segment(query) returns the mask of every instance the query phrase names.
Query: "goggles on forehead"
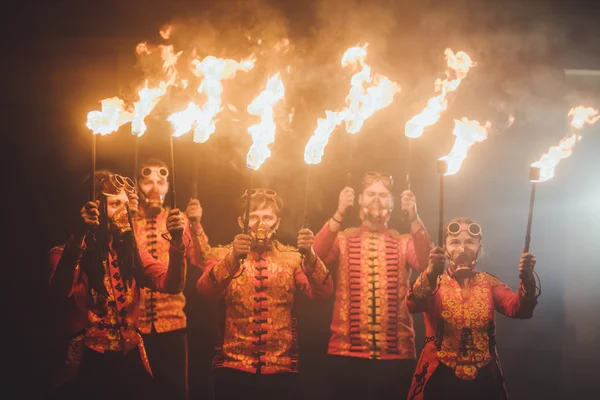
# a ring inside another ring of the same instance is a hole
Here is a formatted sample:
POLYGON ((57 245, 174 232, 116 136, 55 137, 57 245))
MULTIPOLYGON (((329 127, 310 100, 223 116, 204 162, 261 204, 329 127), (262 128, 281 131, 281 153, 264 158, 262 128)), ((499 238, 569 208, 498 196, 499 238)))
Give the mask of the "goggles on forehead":
MULTIPOLYGON (((451 222, 447 228, 447 232, 448 236, 456 236, 464 229, 461 229, 461 224, 457 222, 451 222)), ((481 237, 481 228, 479 224, 475 223, 470 223, 466 229, 471 236, 477 237, 481 237)))
MULTIPOLYGON (((260 188, 258 189, 252 189, 250 192, 250 198, 253 198, 259 195, 262 195, 270 199, 275 199, 277 196, 277 192, 271 189, 264 189, 260 188)), ((248 195, 248 190, 246 190, 242 197, 243 198, 245 199, 248 195)))
MULTIPOLYGON (((153 168, 149 167, 143 167, 141 171, 141 175, 143 178, 147 178, 151 176, 153 171, 153 168)), ((167 178, 169 174, 169 172, 167 168, 163 167, 158 167, 157 172, 158 176, 162 178, 167 178)))
POLYGON ((102 180, 101 185, 101 191, 103 195, 110 196, 114 196, 119 194, 124 189, 126 193, 129 196, 135 193, 135 184, 130 178, 126 177, 116 174, 111 174, 102 180))
POLYGON ((391 187, 393 184, 393 178, 391 175, 387 174, 381 174, 383 173, 369 171, 364 174, 363 181, 364 184, 371 184, 378 181, 382 181, 386 186, 391 187))

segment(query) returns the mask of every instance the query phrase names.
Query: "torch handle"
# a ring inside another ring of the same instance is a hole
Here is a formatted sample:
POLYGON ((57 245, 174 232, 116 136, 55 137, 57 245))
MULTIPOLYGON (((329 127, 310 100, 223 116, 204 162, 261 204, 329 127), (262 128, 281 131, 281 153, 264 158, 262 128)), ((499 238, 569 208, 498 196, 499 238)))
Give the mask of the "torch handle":
POLYGON ((444 215, 444 174, 440 174, 439 191, 440 198, 439 201, 439 211, 438 232, 438 246, 443 247, 443 237, 444 215))
POLYGON ((175 171, 174 158, 174 151, 173 136, 170 136, 170 145, 171 167, 171 184, 172 208, 177 208, 176 201, 175 171))
POLYGON ((92 183, 92 201, 96 201, 96 181, 95 177, 96 167, 96 158, 97 148, 96 150, 97 140, 95 132, 92 136, 92 173, 91 177, 92 183))
POLYGON ((533 214, 535 198, 536 188, 536 184, 534 181, 532 184, 530 197, 529 210, 525 240, 525 245, 523 251, 525 253, 529 252, 531 239, 531 231, 533 214))

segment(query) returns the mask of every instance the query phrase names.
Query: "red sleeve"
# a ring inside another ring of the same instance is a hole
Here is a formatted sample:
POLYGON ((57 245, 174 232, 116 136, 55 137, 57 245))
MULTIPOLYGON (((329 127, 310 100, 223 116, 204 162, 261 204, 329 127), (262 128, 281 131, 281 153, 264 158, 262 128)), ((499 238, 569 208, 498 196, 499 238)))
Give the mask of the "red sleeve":
POLYGON ((304 265, 295 268, 294 276, 296 287, 302 291, 309 299, 325 299, 330 298, 333 294, 333 282, 330 274, 322 261, 318 258, 313 267, 309 266, 304 263, 304 261, 301 261, 304 265))
POLYGON ((427 267, 429 260, 429 255, 433 245, 432 241, 424 226, 416 232, 411 232, 411 237, 408 242, 406 253, 407 264, 411 268, 421 272, 427 267))
POLYGON ((518 291, 514 292, 497 278, 488 274, 491 280, 495 309, 502 314, 511 318, 528 319, 532 317, 534 309, 537 303, 535 295, 535 284, 521 282, 518 291))
POLYGON ((139 253, 144 267, 144 274, 149 278, 153 290, 164 293, 177 294, 183 291, 185 284, 186 268, 185 251, 181 251, 170 245, 169 254, 169 264, 168 266, 152 257, 150 253, 144 249, 139 249, 139 253))
POLYGON ((340 252, 339 247, 338 232, 332 232, 329 228, 329 223, 327 222, 315 237, 315 241, 313 245, 316 254, 325 264, 331 267, 336 266, 338 262, 340 252))

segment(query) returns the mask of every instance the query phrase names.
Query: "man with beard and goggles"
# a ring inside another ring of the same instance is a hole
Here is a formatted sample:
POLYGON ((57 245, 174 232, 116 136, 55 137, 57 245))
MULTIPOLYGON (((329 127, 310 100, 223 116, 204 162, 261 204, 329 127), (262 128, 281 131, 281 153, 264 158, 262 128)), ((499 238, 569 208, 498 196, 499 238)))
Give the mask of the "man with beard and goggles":
MULTIPOLYGON (((161 293, 146 287, 141 291, 139 329, 143 337, 152 369, 162 398, 169 398, 175 400, 185 400, 188 396, 188 363, 187 318, 185 311, 186 299, 184 293, 173 294, 161 293)), ((164 263, 169 262, 169 242, 162 237, 167 230, 167 219, 170 209, 164 202, 169 189, 169 170, 166 163, 158 159, 149 159, 140 164, 137 181, 139 201, 134 203, 134 228, 138 245, 146 250, 156 259, 164 263)), ((208 239, 201 225, 202 207, 197 199, 191 199, 187 205, 184 238, 186 243, 188 264, 200 268, 203 262, 202 257, 208 249, 208 239)))
POLYGON ((376 172, 369 172, 364 175, 358 203, 361 226, 340 231, 341 224, 354 204, 355 196, 353 188, 347 187, 340 192, 337 210, 315 237, 315 251, 333 272, 336 283, 335 299, 328 350, 331 374, 330 379, 332 398, 336 400, 359 399, 394 399, 407 393, 416 361, 413 321, 402 299, 408 290, 412 270, 422 271, 427 265, 427 257, 432 246, 431 240, 417 213, 415 196, 409 189, 400 194, 401 208, 407 215, 410 222, 410 234, 401 234, 387 226, 394 204, 392 193, 392 176, 376 172))
POLYGON ((432 249, 428 267, 415 281, 406 299, 407 306, 412 313, 424 313, 426 340, 414 376, 408 399, 414 400, 419 399, 431 400, 445 398, 505 400, 507 394, 496 348, 495 325, 495 311, 512 318, 525 319, 531 318, 537 302, 536 283, 534 275, 535 257, 530 253, 521 254, 519 269, 520 285, 516 293, 491 274, 475 269, 482 246, 482 230, 477 222, 464 218, 455 218, 447 226, 444 237, 444 248, 438 247, 432 249))
POLYGON ((297 248, 283 245, 274 236, 280 224, 280 212, 284 204, 274 191, 269 189, 255 189, 241 197, 239 227, 244 228, 246 202, 249 202, 248 234, 242 233, 235 236, 232 244, 212 249, 203 274, 197 283, 198 292, 221 306, 222 315, 213 366, 215 371, 215 400, 237 400, 241 398, 272 399, 295 399, 297 394, 298 358, 298 347, 296 329, 296 320, 293 310, 297 292, 301 291, 310 299, 325 299, 332 295, 332 280, 327 269, 313 250, 314 235, 308 228, 298 231, 297 248))
POLYGON ((154 398, 154 382, 142 339, 137 330, 140 311, 140 292, 144 286, 163 293, 181 293, 185 283, 186 262, 183 236, 185 225, 183 214, 177 209, 169 210, 166 225, 170 240, 168 265, 154 258, 146 250, 138 248, 133 234, 129 206, 129 198, 136 199, 133 180, 102 170, 96 173, 96 201, 89 201, 80 210, 81 220, 77 228, 65 245, 53 248, 49 253, 51 293, 61 299, 65 306, 68 325, 65 334, 70 336, 61 384, 56 398, 79 399, 117 399, 154 398))

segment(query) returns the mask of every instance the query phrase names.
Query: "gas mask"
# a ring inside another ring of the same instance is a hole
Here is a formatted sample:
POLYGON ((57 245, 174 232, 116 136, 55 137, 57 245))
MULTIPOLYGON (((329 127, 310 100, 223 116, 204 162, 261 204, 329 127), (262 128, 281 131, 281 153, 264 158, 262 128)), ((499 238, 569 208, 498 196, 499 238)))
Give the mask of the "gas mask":
POLYGON ((129 219, 128 211, 126 205, 123 205, 115 212, 109 222, 110 226, 110 231, 117 232, 121 235, 132 231, 132 228, 129 219))
POLYGON ((257 247, 266 248, 271 247, 273 239, 275 235, 276 231, 264 221, 257 224, 251 229, 250 229, 249 233, 252 238, 252 245, 257 247))
POLYGON ((139 194, 140 198, 140 203, 144 208, 146 212, 149 216, 156 216, 161 212, 164 202, 168 187, 167 185, 160 185, 159 182, 166 181, 169 174, 169 172, 167 168, 155 166, 142 167, 141 174, 142 179, 150 179, 155 183, 151 189, 145 192, 141 189, 139 194))
POLYGON ((446 250, 447 255, 450 262, 449 268, 454 275, 463 276, 468 276, 472 275, 475 270, 476 265, 479 252, 475 252, 469 248, 461 247, 456 250, 451 254, 446 250))
POLYGON ((388 222, 390 218, 392 209, 391 207, 387 208, 384 207, 379 199, 375 198, 367 205, 361 208, 360 212, 360 216, 361 220, 367 220, 373 223, 380 224, 388 222))
MULTIPOLYGON (((129 198, 135 194, 135 188, 134 183, 130 178, 115 174, 109 174, 101 183, 101 193, 105 196, 116 196, 121 194, 124 190, 128 198, 129 198)), ((115 231, 121 234, 132 231, 128 213, 128 205, 124 204, 117 210, 115 212, 109 222, 110 231, 115 231)))

